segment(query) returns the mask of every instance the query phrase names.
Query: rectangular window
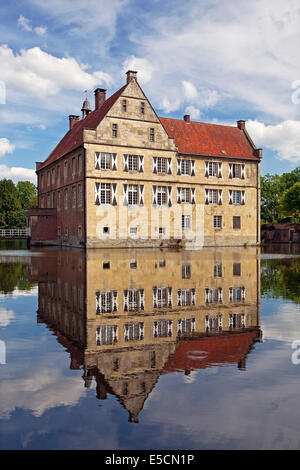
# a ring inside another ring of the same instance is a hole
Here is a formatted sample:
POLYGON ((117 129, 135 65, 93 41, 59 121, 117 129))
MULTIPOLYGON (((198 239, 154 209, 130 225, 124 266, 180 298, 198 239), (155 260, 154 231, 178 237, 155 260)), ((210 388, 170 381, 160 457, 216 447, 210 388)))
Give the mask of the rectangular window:
POLYGON ((165 227, 159 227, 159 234, 165 234, 165 227))
POLYGON ((53 192, 52 195, 52 208, 55 208, 56 206, 56 201, 55 192, 53 192))
POLYGON ((232 198, 233 204, 237 204, 237 205, 241 204, 241 191, 237 190, 233 190, 232 194, 232 198))
POLYGON ((100 186, 100 203, 103 204, 110 204, 111 202, 111 185, 108 183, 101 183, 100 186))
POLYGON ((236 276, 240 276, 241 274, 241 264, 239 263, 233 263, 233 275, 236 276))
POLYGON ((157 205, 161 206, 166 204, 167 202, 167 187, 165 186, 158 186, 157 189, 157 205))
POLYGON ((144 114, 145 112, 145 104, 146 103, 142 102, 140 104, 140 110, 141 114, 144 114))
POLYGON ((233 216, 233 229, 240 229, 241 227, 241 217, 239 216, 233 216))
POLYGON ((213 288, 211 289, 207 289, 206 292, 206 302, 209 303, 215 303, 219 302, 220 298, 219 293, 219 289, 217 288, 213 288))
POLYGON ((100 158, 100 168, 104 170, 109 170, 111 167, 111 153, 101 153, 100 158))
POLYGON ((136 234, 137 232, 137 227, 130 227, 130 234, 136 234))
POLYGON ((232 167, 232 173, 234 178, 241 178, 241 165, 239 164, 233 164, 232 167))
POLYGON ((137 311, 138 309, 138 290, 136 289, 131 289, 129 290, 128 291, 128 311, 137 311))
POLYGON ((155 321, 153 325, 154 335, 154 337, 158 337, 160 338, 164 337, 168 337, 172 336, 172 320, 161 320, 159 321, 155 321))
POLYGON ((191 164, 190 160, 181 159, 181 174, 184 175, 190 175, 191 173, 191 164))
POLYGON ((79 184, 78 187, 78 205, 81 206, 82 206, 82 184, 79 184))
POLYGON ((52 171, 52 185, 56 184, 55 183, 55 168, 53 168, 52 171))
POLYGON ((78 173, 80 174, 82 171, 82 155, 79 155, 78 158, 78 173))
POLYGON ((182 265, 182 278, 185 279, 190 279, 191 275, 191 268, 190 264, 186 264, 188 265, 182 265))
POLYGON ((220 263, 216 263, 214 266, 214 277, 222 277, 222 264, 220 263))
POLYGON ((217 204, 217 198, 218 190, 214 189, 208 189, 208 203, 211 204, 217 204))
POLYGON ((205 317, 205 322, 206 330, 209 331, 214 331, 221 330, 222 328, 222 315, 220 314, 210 314, 205 317))
POLYGON ((61 228, 62 227, 58 226, 58 235, 60 238, 61 234, 61 228))
POLYGON ((167 288, 163 287, 159 287, 158 289, 157 287, 157 308, 163 308, 167 307, 167 288))
POLYGON ((189 230, 191 228, 190 219, 190 215, 182 215, 182 228, 185 230, 189 230))
POLYGON ((76 206, 76 186, 73 186, 72 189, 72 207, 75 208, 76 206))
POLYGON ((213 227, 216 229, 222 229, 222 216, 214 216, 213 221, 213 227))
POLYGON ((245 325, 245 315, 243 314, 230 314, 229 319, 229 324, 230 328, 243 328, 245 325))
POLYGON ((112 124, 112 137, 116 138, 118 135, 118 128, 117 124, 112 124))
POLYGON ((137 205, 138 203, 138 185, 129 185, 128 188, 128 205, 137 205))
POLYGON ((191 199, 190 197, 191 195, 190 188, 181 188, 181 202, 184 203, 190 203, 191 199))
POLYGON ((50 184, 50 173, 48 170, 47 175, 47 186, 51 185, 50 184))
POLYGON ((44 174, 42 174, 41 177, 41 188, 45 187, 44 186, 44 174))
POLYGON ((128 170, 131 171, 137 171, 138 169, 138 156, 136 155, 128 155, 128 170))
POLYGON ((108 325, 103 325, 105 326, 98 327, 96 330, 96 344, 97 346, 104 345, 112 345, 112 344, 117 342, 118 338, 117 333, 118 329, 117 325, 112 325, 114 326, 108 325))
POLYGON ((136 322, 134 323, 126 323, 124 326, 124 337, 125 341, 143 340, 144 338, 144 323, 142 322, 136 322))
POLYGON ((111 313, 112 311, 112 292, 108 291, 104 291, 102 292, 96 292, 96 313, 97 315, 101 313, 111 313))
POLYGON ((64 166, 64 178, 66 179, 68 176, 68 161, 65 161, 64 166))
POLYGON ((151 143, 152 141, 153 143, 155 139, 154 128, 150 128, 150 135, 149 135, 151 143))
POLYGON ((57 166, 57 184, 60 185, 60 166, 57 166))
POLYGON ((122 108, 125 113, 127 110, 127 101, 126 100, 122 100, 122 108))
POLYGON ((167 158, 157 157, 157 172, 160 173, 167 173, 167 158))
POLYGON ((78 237, 81 238, 82 236, 82 226, 78 226, 78 237))
POLYGON ((72 159, 72 174, 73 178, 76 172, 76 160, 74 156, 72 159))
POLYGON ((191 290, 189 289, 183 289, 185 290, 181 290, 181 306, 187 306, 191 305, 191 290))
POLYGON ((64 207, 66 211, 68 208, 68 189, 65 189, 64 200, 64 207))
POLYGON ((208 162, 208 172, 209 176, 217 176, 217 163, 215 162, 208 162))

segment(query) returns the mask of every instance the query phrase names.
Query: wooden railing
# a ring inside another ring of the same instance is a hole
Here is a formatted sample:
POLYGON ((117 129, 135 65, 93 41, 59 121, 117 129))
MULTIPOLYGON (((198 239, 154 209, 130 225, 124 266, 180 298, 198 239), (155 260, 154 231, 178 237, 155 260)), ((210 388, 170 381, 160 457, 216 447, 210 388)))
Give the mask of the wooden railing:
POLYGON ((24 229, 0 229, 0 238, 13 238, 29 238, 30 236, 30 229, 28 228, 24 229))

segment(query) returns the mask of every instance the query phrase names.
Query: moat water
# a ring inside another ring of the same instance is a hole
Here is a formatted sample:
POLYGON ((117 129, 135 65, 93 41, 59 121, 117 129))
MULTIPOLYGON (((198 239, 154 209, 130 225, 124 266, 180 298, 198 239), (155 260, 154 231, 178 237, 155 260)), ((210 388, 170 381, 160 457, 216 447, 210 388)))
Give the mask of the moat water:
POLYGON ((95 250, 89 252, 67 249, 28 249, 20 242, 0 245, 0 449, 300 449, 300 249, 289 245, 262 249, 248 248, 205 249, 197 251, 140 250, 95 250))

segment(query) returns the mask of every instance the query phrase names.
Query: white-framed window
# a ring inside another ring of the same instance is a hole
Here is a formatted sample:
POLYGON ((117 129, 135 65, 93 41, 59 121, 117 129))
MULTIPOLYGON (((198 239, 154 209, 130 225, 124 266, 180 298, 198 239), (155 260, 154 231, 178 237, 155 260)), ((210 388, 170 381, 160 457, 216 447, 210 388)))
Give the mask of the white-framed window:
POLYGON ((232 194, 232 198, 233 204, 237 204, 237 205, 241 204, 241 191, 237 190, 233 190, 232 194))
POLYGON ((222 330, 222 314, 210 314, 205 317, 205 326, 207 331, 213 331, 222 330))
POLYGON ((211 176, 217 176, 217 163, 215 162, 208 162, 208 175, 211 176))
POLYGON ((238 313, 240 314, 230 314, 229 317, 229 327, 232 328, 244 328, 245 326, 245 315, 242 313, 238 313))
POLYGON ((189 215, 182 215, 182 228, 185 230, 189 230, 191 227, 191 216, 189 215))
POLYGON ((184 203, 190 203, 191 201, 191 193, 190 188, 181 188, 181 202, 184 203))
POLYGON ((160 321, 155 321, 153 324, 153 336, 156 337, 160 338, 164 337, 168 337, 172 336, 172 327, 173 323, 172 320, 158 320, 160 321))
POLYGON ((167 187, 165 186, 157 186, 157 205, 161 206, 167 204, 167 187))
POLYGON ((167 173, 167 158, 161 157, 157 157, 157 172, 160 173, 167 173))
POLYGON ((195 332, 196 325, 195 318, 186 318, 182 319, 178 319, 177 326, 177 332, 178 336, 180 336, 184 334, 189 334, 193 332, 195 332))
POLYGON ((101 183, 100 186, 100 203, 103 204, 110 204, 111 202, 111 184, 107 183, 101 183))
POLYGON ((154 128, 150 128, 149 135, 150 141, 153 142, 154 142, 155 138, 155 132, 154 128))
POLYGON ((222 277, 222 264, 220 263, 215 263, 214 266, 214 277, 222 277))
POLYGON ((128 205, 137 205, 138 203, 138 185, 134 184, 129 184, 128 187, 128 205))
POLYGON ((103 326, 96 328, 96 345, 111 345, 116 342, 118 341, 118 326, 116 325, 103 325, 103 326))
POLYGON ((128 290, 128 311, 137 311, 139 307, 138 306, 138 290, 136 289, 132 289, 128 290))
POLYGON ((100 157, 100 169, 105 170, 109 170, 111 167, 111 153, 107 153, 101 152, 100 157))
POLYGON ((217 204, 218 196, 218 190, 216 189, 208 189, 208 203, 211 204, 217 204))
POLYGON ((191 305, 191 290, 189 289, 184 289, 182 290, 181 291, 181 306, 187 306, 191 305))
POLYGON ((165 287, 158 287, 157 290, 157 308, 162 308, 167 307, 167 288, 165 287))
POLYGON ((182 265, 182 278, 185 279, 190 279, 191 277, 191 265, 189 264, 186 264, 182 265))
POLYGON ((138 155, 128 155, 128 170, 131 171, 137 171, 138 169, 138 155))
POLYGON ((216 215, 213 218, 213 227, 216 229, 222 229, 222 216, 216 215))
POLYGON ((191 162, 190 160, 182 159, 181 162, 181 174, 184 175, 190 175, 191 173, 191 162))
POLYGON ((232 167, 232 174, 233 178, 241 178, 241 164, 233 164, 232 167))
POLYGON ((112 125, 112 137, 116 138, 118 135, 118 125, 114 123, 112 125))
POLYGON ((104 291, 100 292, 96 292, 96 314, 105 313, 111 313, 112 311, 112 292, 110 291, 104 291))
POLYGON ((129 323, 124 324, 124 337, 125 341, 132 341, 143 340, 144 338, 144 323, 142 322, 133 322, 129 323))
POLYGON ((206 303, 222 303, 222 288, 207 288, 209 289, 205 289, 205 294, 206 298, 205 299, 206 303))

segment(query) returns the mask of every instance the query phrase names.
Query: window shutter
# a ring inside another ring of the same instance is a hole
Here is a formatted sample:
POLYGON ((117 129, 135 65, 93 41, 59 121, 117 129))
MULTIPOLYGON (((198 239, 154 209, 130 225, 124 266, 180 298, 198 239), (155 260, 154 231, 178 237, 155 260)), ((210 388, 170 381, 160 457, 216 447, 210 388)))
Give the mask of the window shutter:
POLYGON ((191 203, 194 204, 195 204, 195 188, 191 188, 191 203))
POLYGON ((117 170, 117 154, 112 154, 112 170, 115 171, 117 170))
POLYGON ((177 187, 177 203, 180 204, 181 202, 181 188, 179 187, 177 187))
POLYGON ((115 206, 117 205, 117 183, 112 183, 112 205, 115 206))
POLYGON ((127 173, 128 169, 128 155, 124 154, 123 157, 123 161, 124 165, 123 167, 123 171, 126 171, 127 173))
POLYGON ((221 303, 223 302, 223 293, 222 288, 219 288, 218 291, 218 302, 221 303))
POLYGON ((205 317, 205 329, 208 330, 209 326, 209 317, 207 314, 205 317))
POLYGON ((140 306, 139 304, 141 310, 144 310, 144 289, 140 289, 139 302, 140 306))
POLYGON ((115 325, 113 327, 113 341, 116 343, 118 340, 118 327, 119 326, 115 325))
POLYGON ((245 179, 245 164, 242 164, 241 167, 241 178, 244 179, 245 179))
POLYGON ((169 320, 168 323, 168 336, 171 337, 172 335, 172 324, 173 324, 172 320, 169 320))
POLYGON ((95 169, 98 169, 99 171, 100 167, 100 152, 95 152, 95 169))
POLYGON ((168 287, 168 307, 172 307, 172 287, 168 287))
POLYGON ((154 186, 152 186, 152 205, 155 206, 157 205, 156 192, 156 187, 157 189, 156 185, 154 186))
POLYGON ((205 162, 205 177, 208 177, 209 175, 209 163, 207 162, 205 162))
POLYGON ((223 325, 221 324, 223 323, 222 320, 222 316, 221 313, 218 317, 218 326, 221 331, 223 325))
POLYGON ((241 297, 244 302, 245 300, 245 287, 242 287, 241 290, 241 297))
POLYGON ((232 302, 233 300, 233 289, 231 286, 229 289, 229 302, 232 302))
POLYGON ((233 164, 230 163, 228 164, 229 168, 229 178, 233 178, 233 164))
POLYGON ((96 205, 100 205, 100 183, 95 183, 95 203, 96 205))
POLYGON ((113 312, 116 312, 118 309, 118 293, 117 291, 113 291, 112 294, 112 308, 113 312))
POLYGON ((241 204, 244 205, 245 203, 245 191, 241 191, 241 204))
POLYGON ((181 306, 181 291, 180 288, 177 292, 177 306, 181 306))
POLYGON ((209 301, 209 290, 207 287, 205 290, 205 303, 208 303, 209 301))
POLYGON ((172 174, 172 159, 170 158, 168 158, 167 163, 167 172, 168 174, 172 174))
POLYGON ((205 204, 209 204, 209 190, 207 189, 205 189, 205 204))
POLYGON ((153 287, 153 308, 157 308, 157 287, 153 287))
POLYGON ((218 178, 222 178, 222 163, 218 163, 218 178))
POLYGON ((124 340, 127 341, 128 341, 129 337, 129 325, 127 324, 125 324, 124 331, 124 340))
POLYGON ((229 190, 229 204, 233 204, 233 190, 229 190))
POLYGON ((221 205, 222 205, 222 190, 219 189, 218 192, 218 204, 221 205))
POLYGON ((128 311, 128 290, 124 290, 123 297, 123 309, 125 312, 128 311))
POLYGON ((191 176, 195 176, 195 160, 191 160, 191 176))
POLYGON ((98 292, 100 291, 96 292, 96 313, 97 315, 101 313, 100 304, 101 306, 100 301, 100 292, 98 292))
POLYGON ((196 292, 194 288, 191 290, 192 295, 191 298, 192 305, 195 305, 196 303, 196 292))
POLYGON ((157 157, 153 157, 153 173, 157 173, 157 157))
POLYGON ((181 160, 179 159, 177 159, 177 175, 181 175, 181 160))
POLYGON ((128 205, 128 193, 127 195, 128 186, 127 184, 123 184, 123 205, 126 206, 128 205))
POLYGON ((231 313, 229 316, 229 328, 232 328, 233 326, 233 316, 231 313))
POLYGON ((144 205, 144 185, 139 185, 139 191, 140 203, 138 204, 143 205, 144 205))
POLYGON ((140 155, 139 158, 139 172, 144 172, 144 156, 140 155))
POLYGON ((171 207, 172 205, 172 187, 170 186, 168 186, 168 206, 171 207))

